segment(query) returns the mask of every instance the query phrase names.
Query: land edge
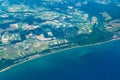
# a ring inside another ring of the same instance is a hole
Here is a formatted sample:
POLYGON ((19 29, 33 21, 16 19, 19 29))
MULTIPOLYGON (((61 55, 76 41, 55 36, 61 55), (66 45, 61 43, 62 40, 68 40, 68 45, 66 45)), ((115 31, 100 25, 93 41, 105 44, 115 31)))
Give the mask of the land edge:
POLYGON ((101 42, 97 42, 99 43, 85 45, 72 47, 70 48, 63 49, 53 52, 42 55, 41 54, 37 54, 32 56, 27 57, 25 57, 30 59, 26 60, 20 62, 7 67, 1 70, 0 69, 0 73, 5 72, 3 71, 9 70, 9 69, 24 63, 32 60, 35 59, 46 56, 60 52, 73 49, 78 48, 80 48, 85 47, 98 45, 110 42, 120 40, 120 39, 112 39, 107 41, 101 42))

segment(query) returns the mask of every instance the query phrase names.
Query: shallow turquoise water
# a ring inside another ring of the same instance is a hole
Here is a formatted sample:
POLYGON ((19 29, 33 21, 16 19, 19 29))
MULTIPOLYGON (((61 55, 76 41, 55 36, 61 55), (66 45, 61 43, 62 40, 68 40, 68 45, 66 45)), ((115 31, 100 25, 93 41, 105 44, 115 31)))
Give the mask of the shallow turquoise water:
POLYGON ((86 47, 78 48, 73 49, 64 51, 54 54, 44 57, 33 60, 22 64, 12 68, 2 73, 0 73, 0 80, 120 80, 120 41, 111 41, 113 42, 106 43, 99 45, 86 47))

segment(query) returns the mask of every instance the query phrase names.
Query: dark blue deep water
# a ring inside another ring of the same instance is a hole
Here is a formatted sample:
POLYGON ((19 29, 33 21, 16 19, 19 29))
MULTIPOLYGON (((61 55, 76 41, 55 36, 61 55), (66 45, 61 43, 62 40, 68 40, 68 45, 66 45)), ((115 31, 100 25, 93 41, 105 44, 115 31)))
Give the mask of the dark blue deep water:
POLYGON ((33 60, 23 64, 19 65, 8 70, 2 73, 0 73, 0 80, 120 80, 120 41, 113 41, 111 42, 105 43, 100 45, 92 46, 88 47, 78 48, 73 49, 64 51, 54 54, 44 57, 33 60))

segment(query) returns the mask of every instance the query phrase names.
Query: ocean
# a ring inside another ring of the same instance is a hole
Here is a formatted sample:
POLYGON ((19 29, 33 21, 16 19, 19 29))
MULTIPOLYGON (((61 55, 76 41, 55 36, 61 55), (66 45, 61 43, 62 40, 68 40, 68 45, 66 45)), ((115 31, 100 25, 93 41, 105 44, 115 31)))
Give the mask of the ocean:
POLYGON ((4 72, 0 73, 0 80, 120 80, 120 40, 115 40, 117 41, 113 41, 97 45, 84 47, 78 48, 76 48, 59 52, 58 52, 54 54, 43 57, 21 64, 10 69, 4 72))

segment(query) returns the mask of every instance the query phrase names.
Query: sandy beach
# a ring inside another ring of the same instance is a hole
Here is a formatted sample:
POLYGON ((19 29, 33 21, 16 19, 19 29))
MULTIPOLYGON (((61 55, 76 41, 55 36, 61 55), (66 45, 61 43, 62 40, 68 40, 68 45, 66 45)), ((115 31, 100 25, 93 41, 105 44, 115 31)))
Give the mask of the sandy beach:
POLYGON ((114 39, 107 41, 94 44, 85 45, 81 46, 78 46, 70 48, 63 49, 53 52, 42 55, 41 54, 37 54, 33 56, 25 57, 29 59, 28 60, 24 60, 20 62, 13 65, 9 66, 8 67, 1 70, 0 72, 6 71, 7 70, 13 67, 17 66, 21 64, 32 60, 35 59, 45 56, 46 56, 60 52, 72 49, 76 48, 80 48, 90 46, 98 45, 106 43, 113 41, 115 41, 120 40, 120 39, 115 40, 117 39, 114 39))

